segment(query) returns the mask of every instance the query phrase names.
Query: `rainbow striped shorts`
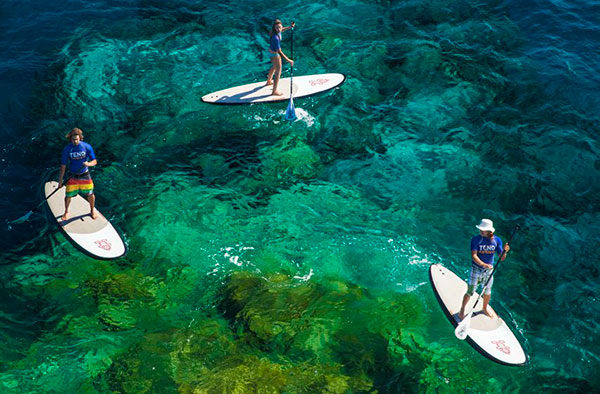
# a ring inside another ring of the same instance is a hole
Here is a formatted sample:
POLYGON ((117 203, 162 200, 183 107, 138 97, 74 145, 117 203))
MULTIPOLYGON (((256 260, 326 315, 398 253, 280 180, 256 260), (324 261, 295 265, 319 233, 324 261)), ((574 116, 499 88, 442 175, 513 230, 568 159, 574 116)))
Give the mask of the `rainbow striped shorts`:
POLYGON ((70 198, 74 197, 78 194, 87 197, 93 194, 94 185, 91 177, 89 171, 83 174, 72 174, 67 182, 66 187, 66 197, 70 198))

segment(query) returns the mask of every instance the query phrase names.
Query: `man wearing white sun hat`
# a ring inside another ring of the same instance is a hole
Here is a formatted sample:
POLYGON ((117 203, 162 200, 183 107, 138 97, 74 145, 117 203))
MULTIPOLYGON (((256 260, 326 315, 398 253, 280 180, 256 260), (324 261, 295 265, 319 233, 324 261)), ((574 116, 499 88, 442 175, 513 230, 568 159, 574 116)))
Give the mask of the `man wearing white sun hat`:
MULTIPOLYGON (((476 289, 480 284, 483 285, 492 271, 496 254, 501 255, 503 261, 510 248, 508 244, 504 245, 499 237, 494 235, 495 229, 491 220, 487 219, 482 219, 479 225, 474 226, 479 229, 480 234, 471 238, 471 255, 472 263, 467 292, 465 293, 459 315, 459 319, 463 320, 465 312, 465 307, 476 289), (502 255, 503 250, 507 251, 502 255)), ((495 317, 491 311, 487 309, 491 296, 491 288, 493 284, 493 276, 483 290, 483 312, 491 318, 495 317)))

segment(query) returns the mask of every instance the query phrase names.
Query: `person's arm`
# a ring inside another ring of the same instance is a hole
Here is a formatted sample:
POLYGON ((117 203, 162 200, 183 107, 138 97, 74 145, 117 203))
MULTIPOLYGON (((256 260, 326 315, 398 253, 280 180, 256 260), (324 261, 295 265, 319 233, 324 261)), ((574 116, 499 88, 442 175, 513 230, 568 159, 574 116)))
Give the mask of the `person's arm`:
POLYGON ((282 28, 282 32, 289 30, 295 27, 295 23, 293 20, 290 25, 291 26, 285 27, 282 28))
POLYGON ((504 261, 510 248, 509 244, 505 244, 503 250, 507 253, 503 253, 502 258, 501 256, 501 261, 504 261))
POLYGON ((58 185, 58 188, 61 188, 63 184, 63 180, 65 173, 66 169, 66 165, 62 164, 61 163, 60 169, 58 185))
POLYGON ((278 52, 281 56, 283 58, 293 66, 294 63, 292 59, 290 59, 282 52, 281 48, 279 48, 278 52))
POLYGON ((480 259, 477 254, 477 250, 472 250, 471 252, 472 260, 478 265, 485 269, 487 269, 491 270, 493 267, 492 265, 488 264, 487 264, 480 259))
POLYGON ((87 151, 87 157, 92 160, 86 161, 82 164, 86 167, 92 167, 98 164, 97 163, 97 162, 93 148, 92 149, 91 145, 89 145, 86 147, 87 151))

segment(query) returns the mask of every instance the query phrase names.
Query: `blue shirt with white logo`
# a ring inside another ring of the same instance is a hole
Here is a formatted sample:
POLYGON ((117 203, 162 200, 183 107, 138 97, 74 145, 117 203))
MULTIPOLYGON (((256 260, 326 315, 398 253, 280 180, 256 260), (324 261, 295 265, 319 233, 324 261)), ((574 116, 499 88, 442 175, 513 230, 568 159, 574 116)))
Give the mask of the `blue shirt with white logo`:
POLYGON ((93 149, 90 145, 82 141, 77 146, 71 143, 63 150, 61 160, 61 165, 69 165, 69 171, 74 174, 81 174, 87 171, 87 167, 82 164, 87 161, 92 161, 96 159, 93 149))
MULTIPOLYGON (((494 236, 492 239, 478 235, 471 239, 471 251, 476 251, 478 256, 484 263, 494 265, 494 258, 495 254, 501 255, 503 247, 502 241, 499 236, 494 236)), ((478 268, 478 269, 482 269, 482 267, 473 261, 472 264, 478 268)))

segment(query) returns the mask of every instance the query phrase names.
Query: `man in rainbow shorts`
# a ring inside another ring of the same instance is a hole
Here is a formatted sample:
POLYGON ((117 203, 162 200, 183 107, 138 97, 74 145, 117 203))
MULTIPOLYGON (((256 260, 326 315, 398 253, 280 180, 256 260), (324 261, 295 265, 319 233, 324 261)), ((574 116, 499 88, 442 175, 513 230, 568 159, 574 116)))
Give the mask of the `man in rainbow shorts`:
POLYGON ((65 211, 61 218, 64 221, 68 219, 69 211, 69 206, 72 198, 79 194, 88 200, 90 207, 90 216, 95 220, 98 216, 94 208, 95 198, 93 191, 94 187, 88 168, 96 165, 97 161, 92 147, 83 141, 83 132, 78 128, 74 128, 66 135, 66 139, 71 142, 64 149, 62 153, 58 188, 62 187, 67 164, 69 165, 69 170, 70 174, 66 184, 65 211))

